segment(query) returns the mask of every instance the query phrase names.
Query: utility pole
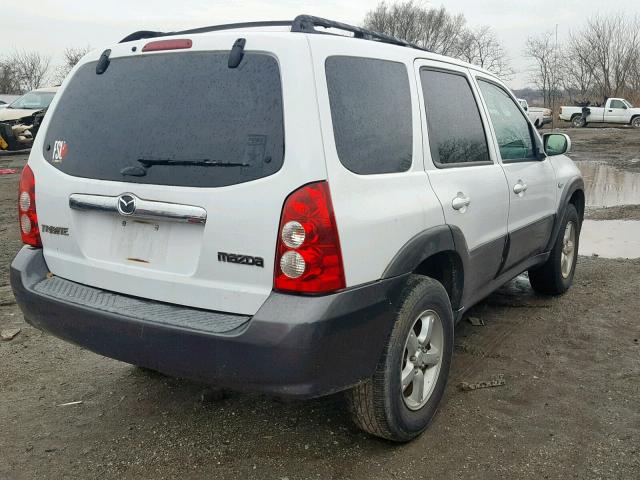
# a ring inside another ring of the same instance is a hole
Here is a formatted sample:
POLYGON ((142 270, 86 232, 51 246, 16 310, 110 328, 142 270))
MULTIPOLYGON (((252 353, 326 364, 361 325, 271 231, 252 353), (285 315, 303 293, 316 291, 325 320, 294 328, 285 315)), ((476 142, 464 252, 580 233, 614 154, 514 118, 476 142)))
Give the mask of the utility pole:
POLYGON ((558 23, 555 26, 555 37, 554 60, 554 64, 552 76, 551 94, 552 96, 552 129, 555 129, 556 125, 556 117, 557 107, 556 103, 557 97, 557 90, 558 68, 558 23))

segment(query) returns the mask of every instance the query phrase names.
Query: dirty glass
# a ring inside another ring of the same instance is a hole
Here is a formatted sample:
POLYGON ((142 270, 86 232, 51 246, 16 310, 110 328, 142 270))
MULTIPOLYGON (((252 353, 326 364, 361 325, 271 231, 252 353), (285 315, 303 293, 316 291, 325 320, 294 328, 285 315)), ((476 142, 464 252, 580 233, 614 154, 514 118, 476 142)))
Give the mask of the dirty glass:
POLYGON ((390 173, 406 171, 411 167, 413 146, 411 100, 407 69, 403 63, 355 57, 334 56, 327 58, 325 66, 332 119, 336 147, 339 159, 346 168, 355 173, 362 174, 373 174, 390 173))
POLYGON ((535 147, 527 119, 523 115, 521 111, 513 100, 503 89, 492 83, 480 80, 479 83, 482 94, 486 103, 499 145, 502 161, 528 161, 537 159, 535 147))
POLYGON ((436 166, 440 165, 482 163, 490 163, 487 142, 479 110, 468 80, 462 75, 447 72, 425 69, 420 72, 422 88, 424 96, 430 146, 432 158, 436 166))
POLYGON ((17 99, 6 108, 13 109, 29 109, 38 110, 48 108, 55 95, 55 92, 30 92, 17 99))
POLYGON ((567 139, 564 135, 558 134, 551 134, 546 137, 546 152, 549 156, 553 156, 562 154, 566 152, 568 144, 567 139))
POLYGON ((228 52, 183 52, 137 56, 112 59, 105 73, 96 75, 96 63, 89 63, 80 68, 71 80, 52 116, 43 146, 45 158, 61 171, 74 176, 98 179, 150 184, 201 187, 219 187, 245 182, 273 174, 282 167, 284 152, 284 134, 281 80, 277 61, 272 56, 247 52, 238 68, 228 69, 228 52))

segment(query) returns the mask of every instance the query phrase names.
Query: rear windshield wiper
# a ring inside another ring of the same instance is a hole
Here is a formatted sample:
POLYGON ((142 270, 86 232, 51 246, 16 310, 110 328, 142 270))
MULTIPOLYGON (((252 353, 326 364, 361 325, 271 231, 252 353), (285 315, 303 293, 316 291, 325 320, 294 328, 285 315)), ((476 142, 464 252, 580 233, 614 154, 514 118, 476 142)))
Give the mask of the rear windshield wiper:
POLYGON ((242 162, 224 162, 207 159, 194 159, 186 160, 164 159, 146 159, 142 158, 137 160, 142 166, 135 165, 125 167, 119 172, 124 176, 145 176, 147 172, 147 169, 155 165, 166 166, 191 166, 214 167, 247 167, 251 164, 242 162))
POLYGON ((154 165, 197 166, 214 167, 218 166, 223 167, 238 167, 251 166, 247 163, 239 162, 224 162, 207 159, 181 160, 167 159, 138 159, 137 161, 145 167, 150 167, 154 165))

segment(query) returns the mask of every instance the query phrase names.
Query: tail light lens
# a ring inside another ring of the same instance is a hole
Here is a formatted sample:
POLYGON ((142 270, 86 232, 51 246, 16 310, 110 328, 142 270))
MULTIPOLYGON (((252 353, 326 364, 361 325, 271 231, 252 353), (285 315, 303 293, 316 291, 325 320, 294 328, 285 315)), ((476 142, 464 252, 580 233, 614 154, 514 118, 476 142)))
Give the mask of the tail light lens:
POLYGON ((281 218, 277 246, 274 280, 274 288, 278 290, 305 293, 327 293, 341 289, 346 286, 338 233, 328 183, 323 181, 306 185, 289 195, 285 202, 281 218))
POLYGON ((19 186, 18 210, 21 235, 23 243, 36 247, 42 247, 36 210, 35 187, 35 179, 31 168, 27 165, 22 171, 19 186))

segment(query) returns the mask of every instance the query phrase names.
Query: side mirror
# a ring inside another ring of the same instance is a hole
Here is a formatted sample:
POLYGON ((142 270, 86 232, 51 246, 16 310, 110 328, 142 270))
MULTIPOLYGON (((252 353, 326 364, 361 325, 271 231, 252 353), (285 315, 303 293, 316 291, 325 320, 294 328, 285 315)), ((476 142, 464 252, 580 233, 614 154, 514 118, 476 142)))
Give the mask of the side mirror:
POLYGON ((571 141, 568 135, 564 134, 556 133, 545 133, 543 136, 544 147, 545 153, 549 156, 555 156, 565 154, 571 150, 571 141))

